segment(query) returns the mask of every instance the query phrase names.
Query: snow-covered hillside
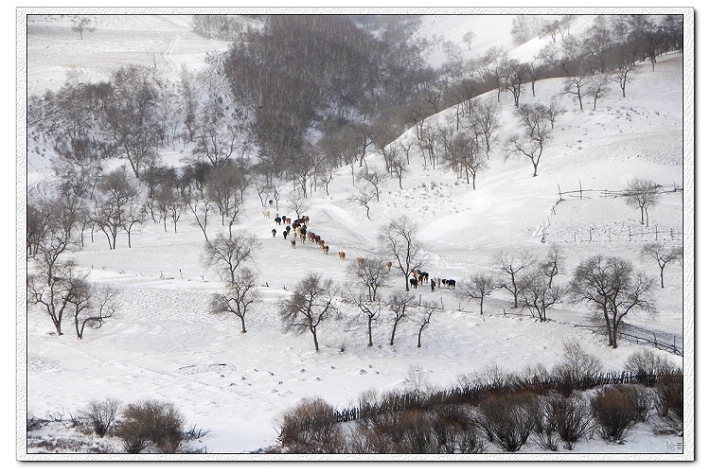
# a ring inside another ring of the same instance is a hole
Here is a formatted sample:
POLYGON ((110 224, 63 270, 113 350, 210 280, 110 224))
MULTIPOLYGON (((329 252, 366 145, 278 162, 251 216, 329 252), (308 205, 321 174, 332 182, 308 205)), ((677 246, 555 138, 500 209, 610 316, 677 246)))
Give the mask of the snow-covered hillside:
MULTIPOLYGON (((151 223, 132 235, 132 249, 120 234, 117 250, 109 250, 103 235, 86 236, 87 247, 71 255, 96 283, 111 285, 120 292, 121 310, 98 331, 87 330, 83 340, 53 334, 50 319, 38 308, 29 308, 27 316, 27 416, 68 419, 90 401, 111 398, 127 403, 150 398, 174 402, 189 425, 210 431, 194 445, 210 454, 243 454, 275 445, 280 415, 303 398, 317 396, 340 408, 356 404, 360 394, 371 389, 382 393, 424 382, 431 387, 452 387, 460 376, 485 373, 495 366, 508 373, 539 366, 550 368, 561 361, 563 342, 575 340, 601 360, 605 371, 619 371, 631 353, 646 347, 682 366, 693 362, 635 341, 623 340, 617 349, 610 349, 586 306, 566 301, 549 309, 550 321, 542 323, 513 307, 508 294, 500 290, 484 301, 484 315, 478 315, 478 302, 462 300, 452 289, 415 289, 417 300, 441 304, 418 348, 416 323, 404 321, 393 346, 387 344, 391 326, 387 312, 374 324, 374 347, 367 347, 366 324, 344 297, 340 304, 347 318, 325 322, 319 330, 322 351, 315 353, 309 336, 282 332, 278 304, 309 271, 334 279, 344 292, 357 290, 346 266, 357 257, 374 255, 379 229, 397 215, 407 215, 419 225, 418 238, 429 253, 428 274, 463 282, 477 271, 494 272, 492 260, 498 252, 545 254, 552 244, 559 245, 566 262, 559 279, 569 280, 576 264, 594 254, 623 257, 653 277, 659 266, 640 257, 639 247, 656 239, 679 246, 694 217, 685 212, 683 184, 688 180, 688 156, 684 156, 683 55, 677 52, 660 58, 654 72, 644 63, 630 81, 625 99, 614 84, 594 111, 589 101, 582 112, 568 95, 558 98, 567 110, 556 122, 535 178, 529 160, 508 156, 507 137, 519 132, 512 97, 504 91, 499 105, 502 125, 487 168, 478 176, 475 189, 444 166, 431 169, 416 151, 400 188, 396 179, 385 181, 368 216, 351 198, 355 193, 349 168, 338 170, 327 195, 321 188, 308 198, 309 228, 319 233, 331 247, 327 256, 314 244, 291 246, 272 220, 276 213, 290 215, 284 203, 267 218, 255 192, 249 191, 237 228, 254 233, 259 243, 252 265, 259 272, 260 298, 247 317, 247 333, 243 335, 237 319, 209 312, 210 295, 223 287, 215 271, 204 266, 203 236, 186 212, 173 233, 151 223), (640 226, 637 209, 603 193, 623 190, 633 177, 651 179, 668 191, 649 212, 650 226, 640 226), (582 197, 572 194, 559 195, 582 188, 582 197)), ((100 80, 115 64, 125 61, 154 62, 177 74, 182 66, 202 68, 205 53, 226 48, 226 43, 203 40, 190 32, 187 18, 167 15, 153 18, 106 18, 82 41, 63 24, 28 23, 28 91, 56 88, 73 67, 89 80, 100 80)), ((666 268, 665 289, 656 288, 657 314, 629 316, 628 324, 680 344, 694 317, 684 311, 684 273, 677 263, 666 268)), ((625 445, 608 445, 595 438, 577 445, 576 454, 668 454, 681 437, 653 434, 647 425, 633 428, 625 445)), ((423 21, 427 34, 460 38, 469 28, 469 18, 450 16, 423 21)), ((563 78, 539 80, 534 98, 529 87, 524 88, 520 103, 547 103, 562 90, 563 78)), ((510 46, 509 29, 497 20, 482 23, 479 47, 510 46)), ((34 183, 47 179, 45 158, 30 150, 27 167, 34 183)), ((403 277, 397 275, 382 292, 386 294, 403 287, 403 277)), ((380 154, 366 156, 368 166, 385 170, 380 154)), ((454 122, 449 109, 428 120, 434 122, 454 122)), ((212 237, 225 230, 214 219, 207 230, 212 237)), ((167 161, 180 159, 180 150, 164 154, 167 161)), ((522 451, 528 455, 541 450, 530 443, 522 451)), ((496 102, 493 91, 478 100, 496 102)), ((684 341, 686 351, 692 351, 692 342, 684 341)), ((411 139, 411 130, 398 140, 411 139)))

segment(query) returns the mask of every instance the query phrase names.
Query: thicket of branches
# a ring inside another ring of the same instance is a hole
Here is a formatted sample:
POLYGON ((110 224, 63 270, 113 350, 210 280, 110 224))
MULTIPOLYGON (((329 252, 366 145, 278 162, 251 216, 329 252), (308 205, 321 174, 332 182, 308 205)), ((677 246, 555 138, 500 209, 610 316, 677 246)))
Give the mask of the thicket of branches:
POLYGON ((273 449, 285 453, 426 453, 430 454, 453 453, 514 452, 533 442, 543 451, 573 450, 580 441, 598 437, 606 441, 623 442, 630 428, 641 422, 651 422, 656 432, 682 434, 682 372, 667 366, 654 365, 653 356, 639 353, 633 356, 637 372, 607 374, 598 370, 584 374, 591 367, 579 366, 579 349, 573 345, 567 351, 566 362, 550 371, 535 370, 520 374, 504 375, 498 371, 487 375, 468 375, 460 378, 459 385, 454 388, 389 392, 379 396, 371 391, 362 394, 357 406, 339 409, 320 399, 304 400, 284 413, 280 428, 280 448, 273 449))

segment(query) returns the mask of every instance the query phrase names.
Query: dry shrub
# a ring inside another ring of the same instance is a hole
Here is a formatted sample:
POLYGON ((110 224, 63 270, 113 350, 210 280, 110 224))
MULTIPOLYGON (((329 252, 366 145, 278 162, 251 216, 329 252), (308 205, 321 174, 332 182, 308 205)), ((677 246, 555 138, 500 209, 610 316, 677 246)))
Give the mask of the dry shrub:
POLYGON ((659 374, 672 372, 675 369, 673 364, 665 357, 661 357, 648 349, 644 349, 635 352, 628 358, 625 364, 625 369, 636 374, 639 382, 645 384, 649 385, 655 382, 659 374))
POLYGON ((490 441, 495 443, 507 452, 516 452, 525 444, 535 424, 535 415, 538 410, 538 398, 534 393, 522 392, 514 394, 501 394, 495 393, 490 395, 481 401, 479 408, 481 415, 479 422, 487 434, 490 441))
POLYGON ((152 400, 127 405, 123 413, 123 421, 116 427, 115 434, 122 439, 127 453, 139 453, 146 449, 151 442, 159 453, 176 453, 183 439, 182 427, 183 423, 183 418, 173 404, 152 400))
POLYGON ((284 414, 281 427, 281 441, 283 446, 288 452, 297 453, 339 453, 344 451, 344 439, 336 420, 334 408, 320 398, 305 400, 284 414))
POLYGON ((95 434, 100 437, 104 437, 109 431, 116 419, 120 408, 120 402, 112 399, 108 399, 104 401, 90 401, 86 409, 81 414, 89 420, 95 434))
POLYGON ((568 450, 572 450, 578 441, 587 437, 593 419, 589 407, 583 398, 576 396, 565 397, 558 394, 552 393, 548 399, 547 402, 550 415, 554 422, 555 427, 564 446, 568 450))
POLYGON ((431 413, 430 424, 437 444, 436 453, 482 453, 483 449, 483 445, 477 432, 475 420, 471 416, 465 406, 448 404, 436 407, 431 413))
POLYGON ((676 433, 682 433, 683 427, 683 408, 684 400, 683 373, 679 371, 673 371, 659 375, 655 389, 656 395, 656 409, 659 415, 667 427, 665 431, 676 433))
POLYGON ((623 442, 628 429, 641 420, 639 416, 643 411, 643 394, 638 387, 631 385, 615 385, 605 387, 592 398, 590 404, 594 419, 597 423, 602 439, 615 442, 623 442))
POLYGON ((534 440, 542 449, 546 450, 557 451, 559 442, 559 438, 557 434, 557 423, 553 409, 552 396, 546 396, 541 399, 533 418, 533 428, 532 435, 534 440))

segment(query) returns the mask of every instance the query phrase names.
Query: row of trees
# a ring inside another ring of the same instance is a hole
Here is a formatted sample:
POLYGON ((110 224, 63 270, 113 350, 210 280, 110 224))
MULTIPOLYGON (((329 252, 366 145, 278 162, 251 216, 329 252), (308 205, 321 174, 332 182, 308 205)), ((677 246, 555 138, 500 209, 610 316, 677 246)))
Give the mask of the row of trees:
MULTIPOLYGON (((609 345, 617 348, 619 325, 631 313, 641 311, 653 312, 652 288, 656 280, 636 270, 629 261, 616 257, 594 256, 577 265, 569 284, 558 284, 555 280, 564 267, 564 259, 557 247, 553 245, 541 260, 530 254, 501 253, 491 262, 499 275, 492 275, 481 272, 472 275, 458 286, 458 296, 479 301, 482 315, 484 299, 497 290, 504 290, 512 296, 514 308, 523 307, 537 320, 546 321, 549 308, 565 299, 589 303, 594 310, 593 317, 602 321, 606 328, 609 345)), ((417 303, 414 296, 408 293, 410 276, 427 263, 428 255, 417 238, 417 226, 404 216, 393 220, 380 230, 381 257, 354 260, 348 270, 365 292, 351 292, 344 297, 339 287, 330 279, 314 272, 298 282, 290 297, 282 300, 280 308, 284 330, 311 334, 315 349, 319 350, 318 329, 325 321, 342 317, 340 302, 343 297, 357 309, 358 315, 367 321, 368 345, 372 346, 372 328, 386 307, 391 313, 392 328, 389 344, 394 345, 398 325, 413 314, 418 317, 418 347, 424 331, 440 307, 432 303, 417 303), (390 268, 383 263, 390 256, 392 265, 405 279, 404 292, 393 291, 383 302, 378 293, 392 278, 390 268)), ((229 244, 225 242, 208 243, 209 265, 217 266, 227 281, 228 292, 214 296, 213 311, 229 311, 241 319, 242 331, 246 333, 245 320, 248 307, 259 297, 255 287, 255 273, 249 269, 238 270, 238 266, 249 258, 255 245, 253 239, 243 236, 229 244)), ((642 255, 651 258, 659 265, 662 285, 666 265, 679 259, 682 254, 679 248, 666 248, 655 243, 643 247, 642 255)))

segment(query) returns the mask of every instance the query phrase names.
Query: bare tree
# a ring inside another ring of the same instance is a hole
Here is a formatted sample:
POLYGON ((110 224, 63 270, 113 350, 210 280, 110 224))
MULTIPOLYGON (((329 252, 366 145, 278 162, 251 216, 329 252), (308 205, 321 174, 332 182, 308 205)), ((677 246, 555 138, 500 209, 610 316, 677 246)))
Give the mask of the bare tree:
POLYGON ((644 311, 653 312, 654 306, 651 296, 651 288, 654 281, 640 272, 635 272, 631 263, 620 258, 597 255, 584 260, 576 269, 571 285, 571 292, 580 301, 589 302, 597 312, 595 316, 603 319, 605 323, 608 337, 608 344, 613 348, 618 348, 617 336, 620 323, 632 311, 644 311))
POLYGON ((525 104, 517 110, 518 119, 524 130, 524 136, 513 135, 509 140, 512 146, 511 153, 515 155, 521 154, 528 157, 533 165, 534 170, 533 177, 537 176, 538 167, 544 147, 545 143, 550 139, 551 133, 547 128, 547 121, 549 120, 548 109, 541 105, 532 106, 525 104))
POLYGON ((200 228, 207 243, 209 243, 209 239, 206 230, 207 229, 209 216, 212 210, 213 205, 207 197, 196 189, 192 189, 185 194, 185 203, 193 215, 195 222, 200 228))
POLYGON ((27 287, 28 291, 27 296, 28 303, 32 305, 38 305, 44 309, 50 317, 55 328, 57 335, 63 335, 62 326, 65 319, 73 320, 78 338, 82 339, 84 329, 87 324, 91 326, 100 326, 104 319, 112 316, 114 312, 114 292, 107 288, 102 291, 95 288, 87 279, 87 273, 80 270, 74 261, 70 260, 65 262, 56 262, 50 267, 46 261, 39 265, 39 272, 28 276, 27 287), (91 313, 96 309, 98 313, 91 313))
POLYGON ((390 345, 394 345, 394 341, 398 325, 408 316, 407 311, 414 302, 414 296, 402 293, 392 293, 387 302, 387 306, 394 314, 392 330, 389 343, 390 345))
POLYGON ((457 287, 457 292, 465 298, 480 301, 480 314, 483 315, 483 310, 484 298, 490 294, 499 287, 495 279, 491 276, 480 272, 471 276, 457 287))
POLYGON ((493 145, 497 139, 495 134, 500 127, 499 112, 498 104, 491 102, 483 103, 476 99, 472 102, 471 112, 469 118, 472 128, 476 133, 481 135, 485 144, 485 148, 486 154, 490 154, 493 145))
POLYGON ((119 151, 121 157, 127 159, 136 178, 140 178, 148 163, 158 158, 158 150, 157 146, 160 139, 158 119, 160 115, 158 111, 158 100, 160 92, 159 82, 156 71, 146 67, 131 65, 119 68, 112 76, 113 90, 105 105, 106 117, 113 146, 119 151))
POLYGON ((367 164, 366 164, 365 168, 358 174, 357 179, 365 181, 371 185, 375 191, 375 196, 377 201, 379 202, 379 184, 382 177, 381 172, 377 169, 369 170, 367 164))
POLYGON ((514 254, 503 252, 496 256, 493 263, 496 268, 507 276, 499 281, 499 286, 511 293, 514 299, 514 308, 518 308, 518 298, 522 289, 522 285, 525 280, 520 278, 523 272, 530 269, 535 265, 535 258, 530 253, 514 254))
POLYGON ((211 308, 213 312, 230 312, 240 319, 242 329, 242 333, 246 333, 245 319, 249 308, 259 297, 259 293, 256 289, 256 273, 252 270, 248 268, 241 268, 235 277, 233 282, 229 283, 225 292, 213 295, 211 303, 211 308))
POLYGON ((604 74, 600 74, 592 77, 587 88, 587 94, 593 98, 593 110, 596 110, 598 100, 605 95, 608 91, 609 77, 604 74))
POLYGON ((206 194, 209 200, 216 205, 220 213, 222 225, 225 225, 225 219, 230 234, 239 214, 243 200, 243 193, 248 185, 243 167, 239 167, 233 162, 225 162, 216 166, 208 172, 206 179, 206 194))
POLYGON ((580 110, 583 110, 583 98, 585 94, 588 77, 584 74, 577 74, 579 75, 567 77, 563 85, 562 94, 570 95, 577 99, 580 110))
POLYGON ((401 272, 405 279, 405 289, 409 292, 409 277, 413 270, 417 268, 421 268, 427 261, 428 257, 426 252, 419 242, 416 235, 418 227, 405 215, 392 219, 389 224, 383 227, 380 231, 379 239, 381 248, 383 254, 393 256, 395 265, 401 272))
POLYGON ((519 107, 519 101, 522 90, 523 78, 524 78, 526 66, 523 64, 513 60, 509 60, 504 66, 504 83, 505 89, 509 91, 513 95, 515 108, 519 107))
POLYGON ((336 318, 340 316, 340 311, 334 304, 338 293, 338 289, 331 279, 325 279, 319 274, 311 273, 299 282, 291 296, 281 301, 280 310, 285 331, 300 333, 310 332, 313 338, 315 352, 319 352, 319 345, 317 337, 317 330, 319 325, 330 318, 336 318))
POLYGON ((72 26, 71 31, 79 33, 81 41, 85 33, 91 32, 95 31, 95 28, 90 26, 91 24, 91 19, 87 17, 77 17, 72 20, 72 26))
POLYGON ((559 103, 559 102, 554 96, 548 105, 546 109, 547 118, 550 123, 551 129, 554 129, 554 125, 557 117, 565 113, 566 111, 559 103))
POLYGON ((146 204, 136 195, 131 197, 125 208, 125 211, 123 215, 122 226, 128 237, 128 247, 132 248, 131 235, 134 225, 138 225, 142 227, 147 214, 146 204))
POLYGON ((353 276, 357 279, 358 283, 363 285, 367 288, 369 300, 373 302, 377 300, 377 290, 384 285, 391 276, 382 259, 378 258, 366 257, 361 262, 353 261, 349 264, 348 269, 349 274, 353 276))
POLYGON ((558 275, 564 261, 561 254, 559 245, 553 244, 548 251, 547 255, 540 261, 539 265, 541 273, 547 278, 548 288, 552 288, 553 278, 558 275))
POLYGON ((656 242, 657 243, 645 244, 641 251, 642 256, 646 256, 651 258, 656 261, 660 269, 660 284, 661 288, 664 288, 664 271, 667 264, 674 262, 678 260, 682 260, 683 254, 682 248, 678 247, 666 247, 661 244, 656 242))
POLYGON ((373 346, 372 333, 372 328, 373 322, 377 321, 381 312, 381 304, 370 299, 370 297, 360 293, 357 297, 351 296, 351 298, 360 311, 360 314, 365 316, 367 318, 368 336, 368 346, 373 346))
POLYGON ((103 324, 105 319, 115 316, 117 308, 117 301, 118 293, 112 288, 107 286, 97 287, 93 285, 89 285, 87 289, 89 293, 86 312, 78 312, 79 308, 75 305, 74 312, 74 323, 78 339, 83 339, 83 335, 86 325, 93 329, 100 328, 103 324))
POLYGON ((424 305, 419 307, 419 311, 417 313, 418 317, 418 321, 419 327, 417 335, 417 348, 421 347, 422 334, 431 321, 432 316, 441 309, 434 303, 432 302, 426 302, 424 305))
POLYGON ((524 276, 521 285, 520 297, 525 308, 527 308, 532 316, 542 322, 547 321, 547 309, 562 299, 566 292, 566 287, 555 285, 549 285, 549 279, 543 274, 529 274, 524 276))
POLYGON ((196 103, 193 112, 198 120, 194 122, 195 126, 193 154, 198 161, 205 161, 215 168, 234 158, 241 149, 246 139, 246 131, 240 126, 245 122, 243 112, 236 106, 236 102, 232 96, 227 82, 219 79, 215 74, 197 86, 203 91, 204 100, 200 103, 196 103))
POLYGON ((287 198, 288 208, 296 214, 297 218, 300 218, 304 213, 308 211, 308 201, 304 194, 294 192, 287 195, 286 200, 287 198))
POLYGON ((138 191, 129 178, 125 167, 122 167, 109 173, 100 180, 97 186, 97 190, 99 194, 94 218, 96 223, 106 236, 111 250, 116 250, 116 239, 119 229, 125 227, 129 205, 137 198, 138 191))
POLYGON ((350 197, 350 200, 359 204, 365 207, 367 219, 370 220, 370 204, 371 200, 375 197, 375 191, 368 191, 360 189, 357 194, 350 197))
POLYGON ((641 214, 641 224, 649 225, 648 214, 648 209, 656 204, 658 200, 658 191, 659 185, 652 181, 647 179, 634 178, 629 184, 623 193, 626 203, 632 206, 636 205, 640 208, 641 214))
POLYGON ((221 235, 216 238, 211 242, 206 242, 205 247, 206 265, 210 267, 215 267, 221 278, 235 286, 238 277, 237 272, 238 267, 245 261, 251 258, 253 252, 259 245, 255 236, 246 232, 228 237, 221 235))

